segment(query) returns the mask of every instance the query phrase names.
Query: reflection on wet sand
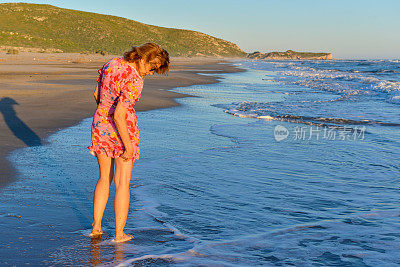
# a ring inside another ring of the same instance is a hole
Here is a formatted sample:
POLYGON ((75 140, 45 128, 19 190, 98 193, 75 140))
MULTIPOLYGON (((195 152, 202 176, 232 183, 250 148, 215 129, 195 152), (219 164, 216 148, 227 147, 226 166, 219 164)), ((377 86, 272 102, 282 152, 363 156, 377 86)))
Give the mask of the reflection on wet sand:
POLYGON ((91 238, 90 246, 91 250, 91 254, 90 263, 93 265, 97 265, 102 263, 103 261, 100 250, 100 244, 102 241, 102 236, 99 236, 91 238))
MULTIPOLYGON (((110 251, 103 251, 103 254, 101 250, 103 244, 105 243, 101 244, 104 240, 102 236, 100 235, 101 236, 92 237, 90 241, 90 262, 88 262, 92 265, 98 265, 103 263, 104 262, 110 262, 110 259, 106 259, 105 256, 110 256, 110 251)), ((118 262, 119 262, 125 259, 125 252, 124 247, 126 247, 126 243, 116 243, 112 242, 109 247, 114 252, 115 256, 116 257, 112 260, 118 262)))

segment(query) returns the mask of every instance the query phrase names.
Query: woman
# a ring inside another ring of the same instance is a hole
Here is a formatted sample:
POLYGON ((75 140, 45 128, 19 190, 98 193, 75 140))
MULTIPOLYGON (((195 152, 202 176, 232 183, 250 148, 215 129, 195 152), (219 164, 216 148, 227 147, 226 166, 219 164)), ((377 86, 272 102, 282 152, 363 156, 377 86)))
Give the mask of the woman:
POLYGON ((90 153, 97 157, 100 170, 100 175, 94 193, 92 236, 102 235, 101 222, 108 198, 110 187, 113 177, 116 189, 114 206, 115 214, 115 242, 122 242, 130 240, 134 237, 123 232, 129 209, 130 193, 129 184, 135 159, 139 159, 140 149, 140 138, 136 114, 134 108, 135 103, 140 99, 143 85, 143 77, 155 73, 167 75, 169 70, 169 53, 156 43, 147 43, 137 47, 133 47, 130 51, 125 52, 122 58, 114 58, 103 66, 99 71, 98 83, 94 93, 95 100, 98 106, 94 115, 92 126, 92 145, 88 147, 90 153))

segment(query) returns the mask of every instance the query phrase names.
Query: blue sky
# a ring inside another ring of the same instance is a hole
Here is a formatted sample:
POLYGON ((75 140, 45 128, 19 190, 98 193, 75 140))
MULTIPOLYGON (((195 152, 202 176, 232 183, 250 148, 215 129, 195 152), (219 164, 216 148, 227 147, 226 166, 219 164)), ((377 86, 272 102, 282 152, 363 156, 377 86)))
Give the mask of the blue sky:
MULTIPOLYGON (((236 43, 246 52, 259 51, 263 52, 288 50, 318 52, 332 52, 335 58, 400 58, 400 0, 245 0, 203 0, 199 1, 181 0, 153 0, 149 1, 125 0, 114 0, 110 1, 100 0, 70 0, 66 1, 48 0, 41 1, 25 1, 31 3, 44 3, 66 8, 119 16, 153 25, 175 28, 188 29, 199 31, 236 43)), ((22 2, 20 1, 0 1, 0 3, 9 2, 22 2)))

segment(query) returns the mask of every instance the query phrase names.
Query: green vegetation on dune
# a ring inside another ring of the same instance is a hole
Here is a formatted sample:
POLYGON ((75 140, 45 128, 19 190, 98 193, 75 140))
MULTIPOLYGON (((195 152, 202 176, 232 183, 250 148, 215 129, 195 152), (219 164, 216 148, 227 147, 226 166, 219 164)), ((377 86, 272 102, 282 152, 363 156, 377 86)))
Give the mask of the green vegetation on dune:
POLYGON ((0 4, 0 14, 2 18, 0 22, 0 46, 29 47, 47 49, 59 49, 65 52, 88 52, 93 53, 99 50, 114 54, 120 54, 134 45, 139 45, 146 42, 155 42, 161 45, 173 56, 202 56, 245 57, 246 53, 239 48, 236 44, 195 31, 160 27, 150 25, 119 17, 60 8, 50 5, 17 3, 0 4))

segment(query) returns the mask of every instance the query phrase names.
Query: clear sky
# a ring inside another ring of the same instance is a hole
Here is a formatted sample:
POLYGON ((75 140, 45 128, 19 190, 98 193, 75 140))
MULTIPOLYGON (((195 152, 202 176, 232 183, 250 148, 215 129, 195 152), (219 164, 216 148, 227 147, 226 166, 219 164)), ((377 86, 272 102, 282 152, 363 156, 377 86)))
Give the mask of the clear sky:
MULTIPOLYGON (((242 49, 246 52, 259 51, 263 52, 292 50, 299 51, 322 52, 332 52, 335 58, 400 58, 400 0, 240 0, 202 0, 198 1, 190 0, 94 0, 43 0, 41 1, 25 1, 23 2, 51 4, 60 7, 92 12, 114 15, 153 25, 175 28, 195 30, 236 43, 242 49)), ((0 1, 0 3, 9 2, 22 2, 20 1, 0 1)))

